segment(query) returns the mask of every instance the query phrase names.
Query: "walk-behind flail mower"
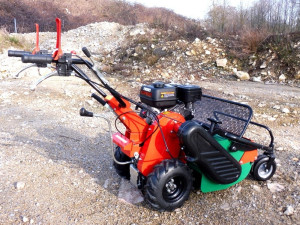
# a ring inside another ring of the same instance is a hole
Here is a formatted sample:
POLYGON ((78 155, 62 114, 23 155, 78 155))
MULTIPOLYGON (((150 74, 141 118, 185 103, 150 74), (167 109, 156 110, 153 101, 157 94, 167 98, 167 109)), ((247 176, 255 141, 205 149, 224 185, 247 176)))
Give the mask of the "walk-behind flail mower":
MULTIPOLYGON (((68 76, 73 75, 82 79, 95 89, 98 95, 92 93, 92 97, 102 105, 112 110, 117 118, 125 127, 125 131, 112 134, 112 140, 117 145, 113 149, 113 164, 118 174, 123 177, 130 180, 133 185, 142 190, 148 203, 157 210, 164 210, 171 211, 181 206, 188 198, 193 186, 204 192, 211 192, 225 189, 245 179, 249 173, 256 179, 262 181, 270 179, 275 172, 276 168, 272 131, 267 127, 251 121, 252 115, 252 108, 247 105, 203 94, 200 86, 192 85, 168 84, 160 82, 142 86, 140 90, 140 102, 136 102, 113 89, 101 74, 95 67, 88 49, 82 48, 89 61, 73 53, 63 53, 61 49, 61 31, 60 20, 56 18, 57 26, 57 39, 56 50, 52 55, 46 51, 39 50, 38 43, 33 53, 21 51, 8 51, 9 56, 22 57, 23 63, 32 63, 40 68, 51 64, 55 66, 55 71, 43 77, 34 84, 35 86, 44 80, 52 76, 68 76), (266 129, 270 136, 270 142, 268 146, 256 143, 243 136, 249 124, 266 129), (98 82, 92 81, 86 73, 78 67, 79 64, 85 66, 98 78, 98 82), (258 148, 261 154, 258 156, 258 148), (102 89, 106 89, 106 94, 102 89)), ((79 111, 81 116, 97 116, 83 108, 79 111)))

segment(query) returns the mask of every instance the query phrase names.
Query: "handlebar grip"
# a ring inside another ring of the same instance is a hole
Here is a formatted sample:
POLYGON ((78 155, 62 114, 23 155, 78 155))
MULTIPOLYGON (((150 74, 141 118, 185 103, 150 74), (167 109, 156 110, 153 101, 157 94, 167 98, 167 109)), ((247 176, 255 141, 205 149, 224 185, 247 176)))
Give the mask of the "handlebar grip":
POLYGON ((83 47, 82 50, 87 57, 90 58, 91 56, 90 52, 89 51, 86 47, 83 47))
POLYGON ((26 51, 22 51, 8 50, 8 56, 11 57, 21 57, 25 55, 32 54, 31 52, 26 51))
POLYGON ((29 63, 44 64, 48 64, 52 63, 53 59, 51 55, 23 55, 22 58, 22 62, 25 63, 29 63))
POLYGON ((81 108, 80 111, 80 116, 91 117, 93 117, 93 113, 88 111, 84 108, 81 108))
POLYGON ((119 103, 119 106, 122 108, 126 107, 126 104, 121 97, 121 96, 117 91, 106 85, 106 87, 109 91, 115 98, 119 103))
POLYGON ((72 64, 84 64, 89 63, 90 65, 90 62, 86 61, 85 61, 81 59, 72 58, 72 64))
POLYGON ((98 102, 104 106, 106 103, 107 102, 102 99, 97 95, 93 93, 91 96, 92 97, 98 101, 98 102))

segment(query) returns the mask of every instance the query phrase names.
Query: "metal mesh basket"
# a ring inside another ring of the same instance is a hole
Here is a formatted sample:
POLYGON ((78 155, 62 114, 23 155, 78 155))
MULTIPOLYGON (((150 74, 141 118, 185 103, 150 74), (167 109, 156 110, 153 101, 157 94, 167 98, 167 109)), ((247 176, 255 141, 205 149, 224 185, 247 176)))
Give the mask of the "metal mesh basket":
MULTIPOLYGON (((206 95, 202 95, 201 100, 195 102, 194 105, 195 112, 194 119, 199 121, 202 123, 210 125, 210 122, 206 119, 211 118, 217 119, 223 123, 219 124, 218 123, 218 127, 224 131, 231 133, 239 137, 243 136, 252 117, 252 110, 250 106, 227 100, 206 95)), ((175 111, 182 112, 183 108, 180 108, 175 111)))
POLYGON ((248 125, 252 117, 252 110, 250 106, 231 101, 227 100, 206 95, 203 95, 201 100, 194 103, 195 115, 194 119, 202 122, 203 123, 209 123, 207 118, 214 118, 220 120, 223 124, 219 124, 219 128, 225 131, 236 135, 242 137, 245 132, 248 125))

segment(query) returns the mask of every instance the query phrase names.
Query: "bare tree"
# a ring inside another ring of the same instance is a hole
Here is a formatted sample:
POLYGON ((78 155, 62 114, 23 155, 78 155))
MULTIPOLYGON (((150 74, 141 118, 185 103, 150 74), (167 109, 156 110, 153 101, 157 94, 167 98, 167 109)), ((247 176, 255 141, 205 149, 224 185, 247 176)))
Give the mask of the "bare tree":
POLYGON ((286 33, 296 31, 300 31, 300 0, 257 0, 251 7, 245 9, 241 0, 238 9, 229 6, 226 0, 220 1, 213 1, 211 8, 208 14, 208 18, 207 22, 209 25, 209 27, 220 32, 231 33, 236 33, 243 28, 247 27, 247 28, 256 30, 265 29, 274 33, 286 33))

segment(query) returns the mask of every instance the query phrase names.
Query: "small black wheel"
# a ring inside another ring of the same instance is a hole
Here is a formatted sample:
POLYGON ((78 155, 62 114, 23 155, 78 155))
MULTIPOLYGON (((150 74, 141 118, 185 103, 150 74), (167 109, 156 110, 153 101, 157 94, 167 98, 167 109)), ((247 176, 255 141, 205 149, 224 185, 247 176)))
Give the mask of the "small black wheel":
MULTIPOLYGON (((117 173, 122 177, 126 179, 129 179, 130 177, 129 164, 123 165, 118 164, 114 161, 113 160, 113 164, 115 168, 117 173)), ((131 160, 130 157, 129 157, 122 152, 119 146, 117 146, 114 155, 115 159, 120 162, 126 162, 131 160)))
POLYGON ((188 199, 192 186, 193 181, 191 173, 189 167, 185 164, 178 160, 166 160, 155 166, 153 172, 149 174, 147 178, 147 182, 144 189, 145 193, 145 198, 148 203, 153 207, 158 210, 165 211, 171 211, 182 206, 184 202, 188 199))
POLYGON ((254 163, 252 173, 253 176, 256 180, 263 181, 269 180, 274 174, 277 168, 275 160, 273 161, 272 162, 269 169, 267 169, 267 165, 269 161, 269 157, 265 155, 260 155, 256 161, 254 163))

